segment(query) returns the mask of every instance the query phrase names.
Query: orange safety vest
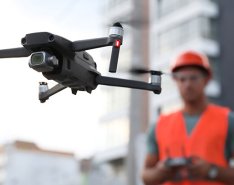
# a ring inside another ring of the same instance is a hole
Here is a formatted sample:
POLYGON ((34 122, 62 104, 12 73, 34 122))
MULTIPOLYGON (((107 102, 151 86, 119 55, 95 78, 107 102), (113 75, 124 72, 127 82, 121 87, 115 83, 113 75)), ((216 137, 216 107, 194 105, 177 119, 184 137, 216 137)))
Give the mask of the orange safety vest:
MULTIPOLYGON (((227 167, 227 161, 225 158, 225 146, 227 134, 228 126, 228 117, 229 109, 217 105, 209 104, 206 109, 202 114, 198 122, 195 127, 192 131, 190 135, 187 134, 185 121, 183 115, 182 110, 168 115, 162 115, 159 119, 156 128, 155 127, 156 139, 159 150, 159 160, 167 159, 165 158, 170 157, 178 157, 185 156, 187 157, 192 156, 196 156, 201 158, 209 162, 223 167, 227 167)), ((186 180, 181 182, 167 182, 163 185, 223 185, 222 183, 218 183, 209 181, 190 181, 186 180)))

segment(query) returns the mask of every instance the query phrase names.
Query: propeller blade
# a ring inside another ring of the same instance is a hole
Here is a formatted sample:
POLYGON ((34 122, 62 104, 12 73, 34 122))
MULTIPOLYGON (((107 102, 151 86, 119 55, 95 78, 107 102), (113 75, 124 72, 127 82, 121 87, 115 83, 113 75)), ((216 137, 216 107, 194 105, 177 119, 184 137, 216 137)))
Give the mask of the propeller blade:
POLYGON ((167 75, 171 76, 171 74, 169 73, 161 72, 163 71, 150 70, 143 68, 134 68, 129 71, 130 73, 138 75, 139 74, 147 74, 145 73, 160 75, 167 75))
POLYGON ((0 50, 0 58, 9 58, 24 57, 28 57, 32 52, 28 50, 23 47, 19 48, 15 48, 7 49, 0 50))
MULTIPOLYGON (((116 22, 117 24, 117 22, 122 25, 126 28, 126 27, 130 28, 128 27, 134 27, 132 28, 138 29, 142 27, 145 27, 148 23, 149 25, 148 21, 141 19, 124 19, 120 20, 115 20, 111 22, 116 22)), ((104 23, 103 24, 104 27, 109 27, 113 26, 112 23, 108 22, 104 23)))
POLYGON ((130 70, 130 73, 137 74, 141 74, 150 73, 151 71, 146 69, 140 68, 134 68, 130 70))

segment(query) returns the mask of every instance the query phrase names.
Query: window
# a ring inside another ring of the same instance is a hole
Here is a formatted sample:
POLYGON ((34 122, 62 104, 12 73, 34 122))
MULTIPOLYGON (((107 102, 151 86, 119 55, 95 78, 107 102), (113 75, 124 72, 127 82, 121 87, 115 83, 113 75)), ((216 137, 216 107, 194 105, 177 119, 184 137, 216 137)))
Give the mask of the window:
POLYGON ((159 34, 159 51, 160 55, 162 55, 173 50, 173 49, 190 41, 196 39, 203 38, 210 39, 214 39, 215 37, 213 32, 214 28, 212 28, 213 21, 212 23, 210 19, 209 19, 205 17, 197 17, 166 31, 163 32, 159 34))
POLYGON ((169 13, 174 11, 186 5, 190 2, 192 2, 195 0, 158 0, 158 5, 159 17, 169 14, 169 13))

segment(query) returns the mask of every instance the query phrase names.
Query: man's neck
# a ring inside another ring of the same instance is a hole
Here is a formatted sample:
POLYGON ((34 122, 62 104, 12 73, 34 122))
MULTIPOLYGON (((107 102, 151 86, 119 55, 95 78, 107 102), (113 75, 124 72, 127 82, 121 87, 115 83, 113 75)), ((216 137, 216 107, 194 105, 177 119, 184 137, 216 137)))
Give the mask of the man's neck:
POLYGON ((199 101, 189 102, 185 102, 184 105, 183 112, 190 115, 194 115, 201 114, 206 108, 208 104, 207 100, 205 98, 199 101))

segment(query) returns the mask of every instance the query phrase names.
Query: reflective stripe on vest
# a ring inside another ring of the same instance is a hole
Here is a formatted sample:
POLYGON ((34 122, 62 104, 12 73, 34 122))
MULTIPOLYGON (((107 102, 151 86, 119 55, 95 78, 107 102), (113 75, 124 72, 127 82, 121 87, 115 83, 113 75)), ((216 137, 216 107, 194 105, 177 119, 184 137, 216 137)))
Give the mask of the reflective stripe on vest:
MULTIPOLYGON (((190 135, 187 134, 185 121, 183 115, 181 111, 176 112, 169 115, 162 115, 159 119, 155 130, 156 136, 156 140, 158 144, 159 150, 159 159, 162 160, 168 157, 180 157, 185 156, 187 157, 192 156, 196 156, 201 158, 211 163, 213 163, 223 167, 227 166, 227 162, 225 156, 225 147, 227 134, 228 124, 228 117, 229 109, 215 105, 209 104, 206 109, 202 114, 198 122, 197 122, 190 135)), ((191 182, 186 181, 179 183, 165 183, 165 185, 192 185, 222 185, 219 183, 209 182, 205 181, 199 182, 191 182)))

